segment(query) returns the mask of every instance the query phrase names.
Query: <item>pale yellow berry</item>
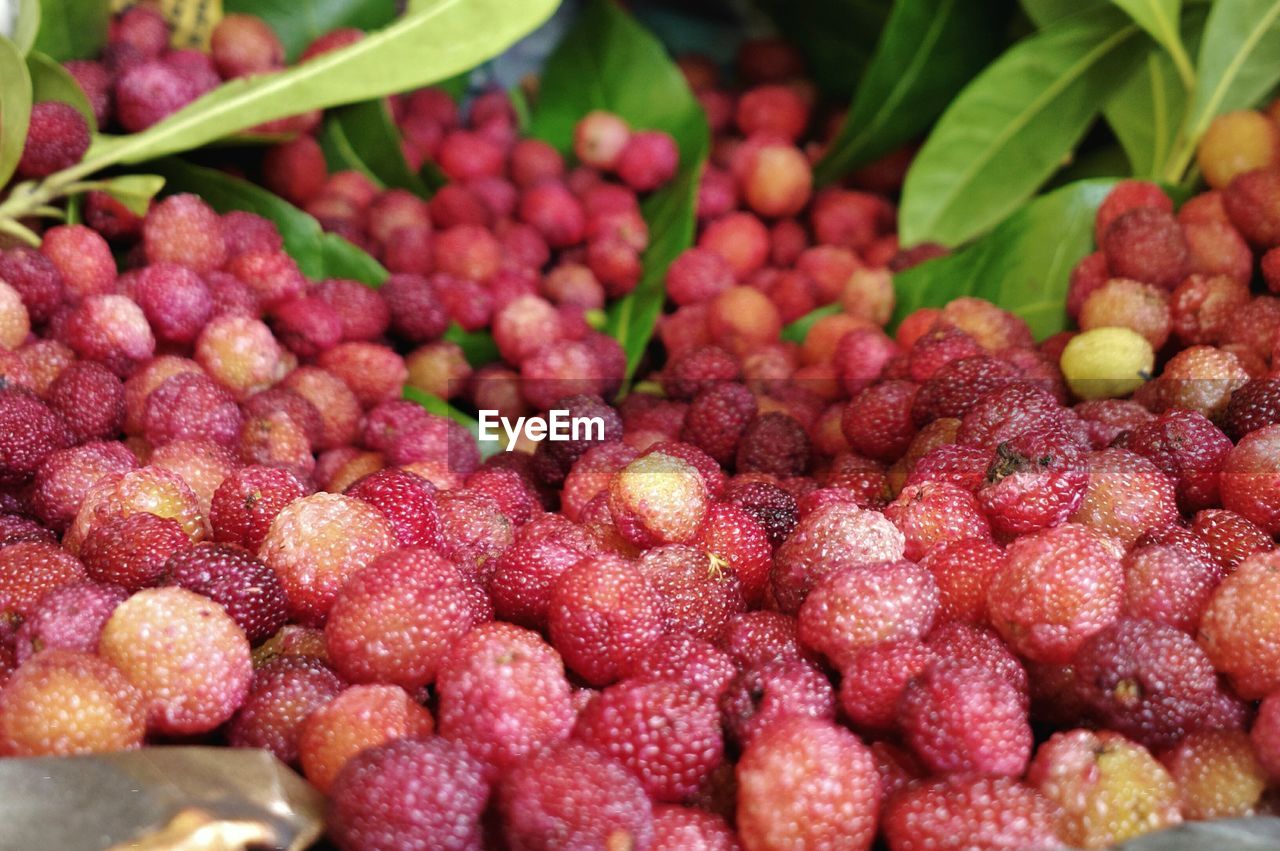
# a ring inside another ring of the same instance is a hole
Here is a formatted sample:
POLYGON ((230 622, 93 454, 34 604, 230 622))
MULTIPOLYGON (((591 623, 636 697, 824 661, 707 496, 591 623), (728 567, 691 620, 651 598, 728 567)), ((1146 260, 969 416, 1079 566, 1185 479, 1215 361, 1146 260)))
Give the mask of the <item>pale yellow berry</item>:
POLYGON ((1154 367, 1155 355, 1151 345, 1144 337, 1131 329, 1120 327, 1102 327, 1083 332, 1072 339, 1063 350, 1060 366, 1069 387, 1076 396, 1082 399, 1101 399, 1127 396, 1149 379, 1154 367))

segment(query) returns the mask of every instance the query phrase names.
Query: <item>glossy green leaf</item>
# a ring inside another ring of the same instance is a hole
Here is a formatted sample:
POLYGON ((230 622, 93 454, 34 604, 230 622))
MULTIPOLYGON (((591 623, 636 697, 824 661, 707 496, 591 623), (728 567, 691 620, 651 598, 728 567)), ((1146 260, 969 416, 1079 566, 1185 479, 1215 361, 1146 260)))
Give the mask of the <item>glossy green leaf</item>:
POLYGON ((164 187, 165 179, 158 175, 128 174, 93 183, 95 188, 108 194, 136 215, 145 215, 151 201, 164 187))
MULTIPOLYGON (((1168 52, 1158 44, 1147 48, 1141 63, 1122 83, 1104 107, 1104 116, 1129 157, 1132 176, 1150 179, 1160 178, 1173 152, 1179 129, 1185 116, 1188 99, 1187 88, 1168 52)), ((1189 50, 1195 50, 1200 42, 1209 9, 1207 3, 1187 7, 1182 21, 1182 39, 1189 50)))
POLYGON ((1253 106, 1274 89, 1280 81, 1280 0, 1218 0, 1210 11, 1199 51, 1196 86, 1177 152, 1165 177, 1171 181, 1179 180, 1194 155, 1195 147, 1214 118, 1222 113, 1253 106))
POLYGON ((906 177, 900 214, 900 237, 906 246, 931 241, 955 247, 988 230, 1019 208, 1048 179, 1083 136, 1101 108, 1136 60, 1133 45, 1139 29, 1119 12, 1108 8, 1064 19, 1015 45, 965 88, 940 119, 906 177))
POLYGON ((397 12, 396 0, 277 0, 222 0, 224 13, 240 12, 253 14, 265 20, 273 29, 285 47, 287 57, 291 61, 319 36, 340 27, 353 27, 365 30, 377 29, 391 23, 397 12))
POLYGON ((363 101, 430 84, 452 76, 499 53, 548 17, 559 0, 438 0, 353 44, 277 73, 230 81, 143 132, 100 141, 74 173, 87 174, 112 164, 139 162, 199 147, 261 123, 305 111, 363 101))
POLYGON ((326 119, 322 125, 317 136, 329 171, 333 172, 353 170, 361 173, 379 189, 385 189, 385 185, 360 155, 346 134, 345 127, 340 123, 326 119))
POLYGON ((879 0, 758 0, 758 4, 787 39, 801 49, 809 64, 809 71, 826 93, 836 98, 845 99, 851 97, 862 74, 876 47, 877 38, 889 16, 889 3, 879 0))
POLYGON ((972 5, 958 0, 897 0, 859 85, 853 104, 822 160, 815 166, 815 178, 821 183, 828 183, 912 140, 923 133, 970 78, 993 57, 998 49, 998 28, 992 24, 1003 19, 1007 7, 995 2, 981 15, 974 15, 972 5))
POLYGON ((334 124, 341 128, 343 137, 357 154, 359 159, 379 182, 386 187, 405 189, 422 196, 428 195, 428 188, 419 175, 410 170, 400 146, 400 136, 382 98, 334 109, 326 118, 326 124, 334 124))
POLYGON ((1113 2, 1160 44, 1164 46, 1170 53, 1183 52, 1180 34, 1181 0, 1113 0, 1113 2))
POLYGON ((497 362, 501 359, 500 353, 492 337, 488 332, 480 331, 466 331, 455 323, 450 325, 443 338, 458 345, 471 367, 478 367, 497 362))
POLYGON ((212 169, 196 166, 174 159, 166 159, 148 166, 165 178, 169 192, 192 192, 198 194, 217 211, 246 210, 268 218, 275 223, 283 238, 285 250, 291 255, 306 276, 316 280, 332 277, 350 278, 372 286, 380 285, 389 274, 376 260, 341 237, 325 233, 315 219, 267 190, 249 182, 212 169))
POLYGON ((1110 0, 1020 0, 1020 4, 1030 20, 1039 28, 1044 28, 1081 12, 1106 6, 1110 0))
POLYGON ((610 307, 606 328, 621 344, 628 358, 628 377, 633 375, 650 341, 665 298, 664 278, 669 263, 691 244, 694 233, 697 187, 709 146, 709 132, 703 112, 680 72, 660 44, 611 0, 590 0, 565 38, 547 62, 541 84, 541 94, 530 124, 531 133, 570 154, 574 127, 578 119, 591 109, 608 109, 626 118, 635 128, 660 129, 672 135, 680 149, 680 169, 672 182, 643 201, 642 212, 649 226, 650 244, 645 254, 643 278, 633 292, 610 307))
POLYGON ((895 276, 896 322, 920 307, 940 307, 961 296, 979 296, 1025 319, 1037 337, 1043 338, 1067 327, 1065 302, 1071 268, 1093 249, 1093 223, 1097 208, 1114 184, 1114 180, 1079 181, 1034 200, 980 240, 952 255, 929 261, 895 276))
POLYGON ((34 47, 58 61, 77 59, 96 58, 106 41, 110 14, 110 3, 106 0, 40 0, 41 12, 39 29, 34 42, 34 47))
POLYGON ((91 129, 96 129, 96 117, 84 91, 76 81, 62 65, 39 51, 33 51, 27 55, 26 63, 31 77, 34 102, 59 101, 69 104, 83 115, 91 129))
POLYGON ((17 7, 17 19, 12 38, 20 53, 24 55, 28 54, 34 45, 41 24, 41 9, 40 0, 19 0, 17 7))
POLYGON ((21 157, 25 142, 32 103, 32 85, 26 63, 14 42, 0 35, 0 187, 4 186, 13 174, 21 157))

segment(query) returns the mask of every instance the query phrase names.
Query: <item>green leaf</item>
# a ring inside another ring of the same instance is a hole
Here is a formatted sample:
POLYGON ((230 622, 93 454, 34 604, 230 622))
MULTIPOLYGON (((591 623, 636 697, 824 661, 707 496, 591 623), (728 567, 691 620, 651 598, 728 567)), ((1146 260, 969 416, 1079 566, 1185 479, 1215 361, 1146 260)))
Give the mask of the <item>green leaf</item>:
POLYGON ((41 23, 41 13, 40 0, 19 0, 17 7, 17 19, 12 39, 20 52, 24 55, 29 53, 35 42, 41 23))
POLYGON ((1037 337, 1043 338, 1067 327, 1065 301, 1071 268, 1093 249, 1093 225, 1097 208, 1113 186, 1113 179, 1074 183, 1036 199, 978 241, 956 253, 921 264, 894 277, 897 301, 895 323, 920 307, 940 307, 961 296, 983 297, 1025 319, 1037 337))
POLYGON ((326 119, 322 125, 317 138, 324 154, 327 166, 330 172, 351 170, 358 171, 366 177, 379 189, 385 189, 385 185, 362 158, 346 134, 344 126, 337 122, 326 119))
POLYGON ((27 55, 26 60, 32 83, 34 102, 59 101, 69 104, 83 115, 91 129, 96 129, 96 117, 84 91, 76 81, 62 65, 39 51, 33 51, 27 55))
POLYGON ((157 175, 137 175, 131 174, 120 176, 106 180, 94 182, 93 187, 106 193, 119 202, 136 215, 142 216, 147 212, 151 199, 155 197, 165 185, 165 179, 157 175))
MULTIPOLYGON (((1159 45, 1148 47, 1138 68, 1125 79, 1104 107, 1104 116, 1128 155, 1132 176, 1158 180, 1170 157, 1187 108, 1188 92, 1171 56, 1159 45)), ((1208 13, 1208 5, 1202 4, 1188 7, 1182 21, 1182 40, 1192 51, 1199 45, 1208 13)))
POLYGON ((897 0, 860 84, 852 106, 822 160, 814 168, 818 183, 827 183, 891 151, 923 133, 970 78, 982 68, 998 49, 998 28, 992 23, 1003 18, 1001 3, 996 3, 982 15, 974 15, 971 5, 959 0, 897 0))
POLYGON ((464 426, 477 442, 482 458, 487 458, 502 450, 501 440, 480 440, 479 424, 476 419, 452 406, 445 400, 412 387, 406 386, 403 390, 403 397, 418 404, 430 413, 450 419, 464 426))
POLYGON ((14 42, 0 35, 0 187, 4 186, 13 174, 21 157, 25 143, 32 102, 32 84, 26 63, 14 42))
POLYGON ((848 99, 875 49, 878 37, 889 15, 889 4, 879 0, 759 0, 759 5, 788 40, 801 48, 808 62, 810 73, 828 95, 841 99, 848 99))
POLYGON ((1182 50, 1180 32, 1181 0, 1111 0, 1160 44, 1166 47, 1171 53, 1182 50))
POLYGON ((359 159, 379 182, 386 187, 405 189, 422 196, 429 194, 428 188, 419 175, 410 170, 400 146, 400 137, 382 98, 332 110, 326 118, 326 125, 333 124, 340 128, 342 136, 357 154, 359 159))
POLYGON ((1020 207, 1053 173, 1086 132, 1101 107, 1133 64, 1135 52, 1131 48, 1139 29, 1113 9, 1102 9, 1065 19, 1016 44, 969 85, 945 112, 907 174, 900 214, 900 235, 904 246, 933 241, 954 247, 990 229, 1020 207))
POLYGON ((1280 81, 1280 0, 1218 0, 1210 11, 1199 53, 1197 80, 1187 121, 1184 126, 1178 150, 1165 177, 1175 183, 1189 165, 1199 141, 1214 118, 1222 113, 1253 106, 1271 91, 1280 81))
POLYGON ((489 332, 479 331, 466 331, 455 323, 446 330, 443 338, 458 345, 461 349, 469 364, 473 367, 478 367, 497 362, 501 359, 497 346, 489 332))
POLYGON ((353 27, 365 30, 377 29, 390 23, 397 13, 396 0, 272 0, 222 0, 223 12, 250 13, 264 19, 273 29, 285 47, 290 63, 316 38, 332 30, 343 27, 353 27))
POLYGON ((110 4, 105 0, 40 0, 41 10, 39 31, 35 39, 35 48, 48 55, 57 61, 96 58, 105 44, 110 16, 110 4))
POLYGON ((195 192, 220 213, 236 210, 250 211, 272 220, 280 231, 286 249, 306 276, 313 279, 336 277, 353 279, 372 286, 380 285, 389 274, 375 259, 340 237, 325 233, 313 217, 257 185, 212 169, 191 165, 176 159, 167 159, 151 164, 152 168, 166 179, 168 192, 195 192))
POLYGON ((1110 0, 1020 0, 1023 10, 1035 25, 1042 29, 1080 12, 1106 6, 1110 0))
POLYGON ((709 132, 703 112, 681 74, 659 43, 611 0, 590 0, 565 38, 547 62, 542 79, 540 97, 530 125, 531 133, 570 154, 574 125, 581 116, 593 109, 606 109, 623 116, 636 128, 659 129, 671 134, 680 148, 680 169, 672 182, 643 201, 642 212, 649 228, 650 242, 644 257, 644 275, 634 291, 610 307, 606 330, 619 341, 627 355, 628 377, 633 375, 651 338, 665 298, 664 278, 668 264, 691 244, 694 233, 697 187, 709 146, 709 132))
POLYGON ((823 306, 793 321, 782 329, 781 338, 785 341, 799 344, 803 342, 810 330, 820 319, 840 313, 842 309, 838 303, 823 306))
POLYGON ((548 17, 559 0, 435 0, 418 11, 348 47, 327 53, 281 72, 230 81, 143 132, 100 141, 71 173, 80 176, 117 163, 132 163, 193 149, 264 122, 306 111, 362 101, 426 85, 447 78, 497 54, 548 17))

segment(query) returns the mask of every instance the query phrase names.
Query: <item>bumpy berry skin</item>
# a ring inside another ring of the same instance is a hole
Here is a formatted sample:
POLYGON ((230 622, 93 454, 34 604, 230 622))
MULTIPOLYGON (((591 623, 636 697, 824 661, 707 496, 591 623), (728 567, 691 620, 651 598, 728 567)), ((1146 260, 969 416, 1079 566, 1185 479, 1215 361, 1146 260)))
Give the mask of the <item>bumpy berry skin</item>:
POLYGON ((338 673, 351 682, 392 682, 411 691, 432 682, 442 661, 452 644, 470 629, 474 615, 460 571, 433 551, 425 548, 404 548, 380 556, 345 583, 331 610, 325 628, 327 651, 338 673))
POLYGON ((1084 453, 1065 433, 1051 429, 1034 429, 999 444, 987 473, 986 482, 978 492, 978 499, 996 531, 1010 537, 1057 525, 1065 521, 1084 499, 1089 476, 1084 453))
POLYGON ((1121 563, 1096 534, 1077 524, 1066 524, 1019 538, 1006 550, 1006 561, 995 574, 988 589, 988 604, 992 623, 1008 643, 1022 656, 1039 662, 1066 662, 1090 636, 1111 624, 1119 615, 1123 601, 1124 575, 1121 563))
POLYGON ((497 789, 497 807, 502 823, 502 838, 511 851, 568 851, 579 848, 649 848, 654 835, 653 807, 638 780, 618 762, 589 747, 575 742, 540 751, 514 767, 503 777, 497 789))
POLYGON ((47 593, 24 621, 14 637, 14 659, 19 665, 43 649, 54 647, 89 652, 96 650, 102 629, 116 606, 129 595, 120 587, 89 582, 79 582, 62 586, 47 593))
POLYGON ((628 680, 607 688, 580 713, 573 737, 618 760, 638 776, 645 789, 654 800, 676 802, 693 795, 704 780, 723 760, 723 743, 718 712, 714 701, 686 685, 666 681, 638 682, 628 680))
POLYGON ((123 385, 117 377, 104 367, 91 361, 82 361, 70 365, 60 373, 49 390, 46 398, 51 408, 61 414, 77 443, 115 438, 119 433, 124 419, 125 405, 123 385))
POLYGON ((485 564, 479 575, 490 577, 490 591, 498 615, 505 620, 531 626, 545 625, 554 586, 559 577, 594 549, 579 528, 554 515, 546 515, 532 521, 520 530, 517 540, 494 559, 485 564))
POLYGON ((880 783, 871 753, 853 734, 827 721, 812 719, 792 719, 765 732, 747 748, 736 768, 739 835, 747 851, 780 851, 797 848, 837 847, 851 849, 869 849, 872 843, 881 796, 880 783))
POLYGON ((763 731, 789 718, 797 716, 830 719, 835 717, 836 697, 826 676, 815 664, 797 657, 775 659, 748 664, 729 684, 720 701, 722 720, 729 735, 740 745, 745 746, 763 731))
POLYGON ((1097 532, 1119 541, 1127 547, 1143 535, 1176 524, 1178 513, 1174 483, 1150 461, 1130 451, 1118 448, 1110 448, 1088 454, 1089 480, 1083 500, 1070 519, 1074 523, 1085 525, 1097 532))
POLYGON ((274 518, 257 555, 276 572, 287 595, 291 619, 317 624, 323 621, 344 583, 379 555, 396 548, 393 527, 381 513, 362 501, 334 494, 315 494, 289 503, 274 518))
POLYGON ((307 494, 307 490, 294 474, 283 469, 249 465, 231 473, 218 486, 211 500, 210 519, 214 539, 220 542, 235 544, 251 552, 257 552, 275 517, 285 506, 307 494))
POLYGON ((1098 719, 1108 727, 1150 748, 1167 747, 1202 722, 1218 688, 1212 663, 1191 637, 1169 626, 1142 620, 1122 619, 1085 642, 1073 661, 1085 699, 1098 719))
POLYGON ((146 717, 143 696, 111 663, 88 652, 56 648, 39 653, 24 664, 11 676, 0 694, 0 752, 7 756, 44 756, 81 754, 127 750, 140 747, 144 735, 146 717))
POLYGON ((16 389, 0 389, 0 484, 20 484, 31 478, 38 470, 42 462, 54 452, 72 446, 74 438, 64 419, 32 394, 16 389))
POLYGON ((429 711, 417 703, 401 687, 389 685, 356 685, 345 689, 331 700, 313 710, 303 724, 298 740, 300 763, 307 781, 326 794, 346 763, 362 752, 396 739, 415 739, 429 736, 434 730, 434 721, 429 711))
POLYGON ((567 738, 575 721, 570 691, 560 656, 535 633, 506 623, 496 622, 477 626, 454 645, 441 667, 436 684, 441 735, 463 743, 474 756, 497 770, 505 770, 530 754, 567 738))
POLYGON ((654 809, 654 840, 650 848, 654 851, 678 851, 683 848, 689 851, 732 851, 740 847, 734 834, 720 815, 699 809, 673 805, 660 805, 654 809))
POLYGON ((1223 507, 1239 514, 1273 536, 1280 533, 1280 425, 1271 425, 1249 432, 1227 455, 1222 465, 1220 477, 1223 507))
POLYGON ((1021 776, 1031 755, 1032 737, 1023 696, 1006 679, 984 667, 966 662, 934 664, 919 678, 907 686, 900 705, 900 724, 907 741, 926 766, 937 772, 972 771, 985 774, 1021 776))
POLYGON ((249 644, 243 632, 219 605, 200 595, 177 587, 142 590, 118 606, 104 627, 98 652, 116 665, 143 694, 146 701, 149 728, 164 733, 196 733, 209 731, 229 718, 244 699, 252 674, 249 644))
POLYGON ((932 627, 938 608, 937 588, 929 572, 910 562, 901 561, 858 565, 844 568, 822 579, 805 599, 798 616, 798 637, 804 645, 821 653, 838 668, 850 664, 861 649, 882 641, 922 637, 932 627))
POLYGON ((309 714, 338 695, 343 687, 341 680, 320 660, 309 655, 277 657, 257 667, 248 694, 229 726, 227 736, 231 747, 260 747, 268 750, 286 764, 296 764, 298 760, 298 739, 303 725, 309 714))
POLYGON ((739 506, 758 521, 765 530, 772 544, 779 545, 790 536, 798 521, 798 509, 795 497, 777 485, 759 481, 742 480, 731 482, 726 488, 723 498, 725 502, 739 506))
POLYGON ((1266 426, 1280 424, 1280 378, 1268 378, 1253 379, 1233 392, 1224 415, 1223 428, 1230 437, 1238 441, 1251 432, 1266 426))
POLYGON ((875 562, 894 561, 902 558, 905 550, 905 538, 883 515, 851 506, 833 503, 818 509, 804 518, 778 550, 771 579, 772 589, 781 610, 790 613, 798 611, 808 593, 823 578, 846 568, 875 562))
POLYGON ((398 544, 403 547, 437 547, 440 543, 439 517, 435 499, 436 487, 418 475, 403 469, 385 469, 372 474, 360 480, 346 490, 346 495, 361 499, 378 509, 393 526, 398 544))
POLYGON ((885 731, 892 729, 897 719, 897 709, 903 692, 909 683, 920 675, 937 660, 936 654, 920 640, 912 638, 882 642, 862 648, 841 671, 839 698, 842 710, 858 729, 885 731))
POLYGON ((251 643, 257 644, 275 633, 284 625, 286 616, 286 598, 278 578, 273 571, 246 551, 225 544, 204 543, 178 552, 169 558, 165 570, 169 582, 200 594, 218 603, 245 633, 251 643))
POLYGON ((1250 733, 1251 744, 1268 777, 1273 778, 1280 777, 1280 697, 1274 692, 1262 700, 1250 733))
POLYGON ((84 567, 79 560, 53 544, 39 541, 20 541, 0 548, 0 618, 13 623, 31 614, 44 596, 58 587, 87 579, 84 567))
POLYGON ((178 523, 143 511, 101 523, 90 531, 81 547, 80 556, 90 577, 100 582, 116 584, 133 591, 160 583, 166 573, 166 564, 171 556, 190 547, 191 541, 178 523))
POLYGON ((639 546, 651 546, 664 543, 681 543, 692 539, 705 516, 707 501, 706 487, 701 476, 691 464, 675 456, 660 452, 638 458, 618 472, 610 486, 609 507, 614 520, 625 537, 639 546))
POLYGON ((1280 687, 1280 651, 1273 639, 1277 628, 1277 609, 1273 601, 1280 599, 1280 560, 1274 555, 1261 555, 1246 560, 1217 587, 1200 622, 1198 640, 1213 663, 1215 669, 1229 677, 1237 694, 1246 699, 1259 699, 1280 687))
POLYGON ((705 641, 684 634, 667 633, 649 646, 635 661, 627 675, 643 680, 667 680, 684 683, 716 700, 723 694, 737 671, 736 665, 726 652, 705 641))
POLYGON ((1254 751, 1248 735, 1241 731, 1224 730, 1193 733, 1185 737, 1170 751, 1162 755, 1161 760, 1179 787, 1182 816, 1190 821, 1251 816, 1267 785, 1266 773, 1254 751))
POLYGON ((349 762, 332 785, 328 826, 338 846, 346 850, 431 847, 447 851, 464 851, 480 846, 483 832, 481 818, 490 790, 482 774, 481 766, 460 747, 437 737, 424 740, 399 740, 363 752, 349 762))
POLYGON ((1115 276, 1132 279, 1171 289, 1181 282, 1187 271, 1188 253, 1185 240, 1172 213, 1154 208, 1141 207, 1122 214, 1108 227, 1101 244, 1111 273, 1115 276))
POLYGON ((931 482, 904 487, 897 499, 885 508, 885 514, 903 533, 906 539, 905 554, 908 559, 919 560, 933 548, 943 543, 970 538, 990 537, 990 526, 974 496, 965 489, 946 482, 931 482))
POLYGON ((549 636, 568 667, 590 684, 600 686, 615 681, 632 667, 636 658, 662 634, 666 624, 661 597, 636 565, 614 556, 587 557, 564 572, 555 582, 548 607, 549 636))
POLYGON ((17 165, 17 174, 23 179, 39 179, 71 166, 80 161, 89 145, 89 128, 84 118, 75 108, 64 102, 54 100, 35 103, 31 108, 26 141, 17 165))
POLYGON ((1145 749, 1116 733, 1104 731, 1073 730, 1057 733, 1041 746, 1029 769, 1026 781, 1059 808, 1058 835, 1063 842, 1075 847, 1105 847, 1132 837, 1180 823, 1178 788, 1169 774, 1145 749))
POLYGON ((1194 635, 1214 590, 1225 574, 1224 569, 1210 558, 1207 552, 1202 556, 1175 545, 1157 544, 1136 548, 1126 555, 1124 562, 1126 573, 1126 614, 1163 623, 1194 635))
POLYGON ((1175 483, 1179 507, 1187 514, 1217 505, 1219 501, 1219 472, 1232 447, 1229 438, 1204 416, 1197 412, 1175 409, 1165 413, 1153 422, 1141 425, 1132 431, 1125 443, 1128 449, 1147 458, 1175 483))
POLYGON ((987 622, 987 589, 992 578, 1004 562, 1004 553, 1000 546, 988 538, 972 538, 938 544, 920 560, 920 566, 931 572, 938 590, 939 619, 943 621, 954 620, 975 624, 987 622))
POLYGON ((1011 778, 953 775, 912 786, 888 800, 883 816, 883 831, 891 851, 920 851, 967 846, 987 848, 1046 848, 1059 846, 1055 823, 1056 811, 1038 792, 1011 778))

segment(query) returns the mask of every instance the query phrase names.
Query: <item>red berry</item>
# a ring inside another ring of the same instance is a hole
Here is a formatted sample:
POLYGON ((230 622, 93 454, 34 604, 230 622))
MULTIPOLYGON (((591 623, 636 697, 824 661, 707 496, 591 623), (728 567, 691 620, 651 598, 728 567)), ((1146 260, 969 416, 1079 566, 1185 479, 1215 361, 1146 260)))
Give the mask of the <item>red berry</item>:
POLYGON ((224 544, 204 543, 197 546, 181 550, 170 556, 164 568, 168 582, 198 593, 220 604, 243 631, 251 643, 257 644, 277 632, 286 621, 286 598, 278 578, 265 564, 239 548, 224 544))
POLYGON ((75 108, 60 100, 37 102, 31 109, 26 140, 17 167, 17 174, 24 179, 40 179, 72 166, 81 160, 89 145, 89 128, 84 118, 75 108))

